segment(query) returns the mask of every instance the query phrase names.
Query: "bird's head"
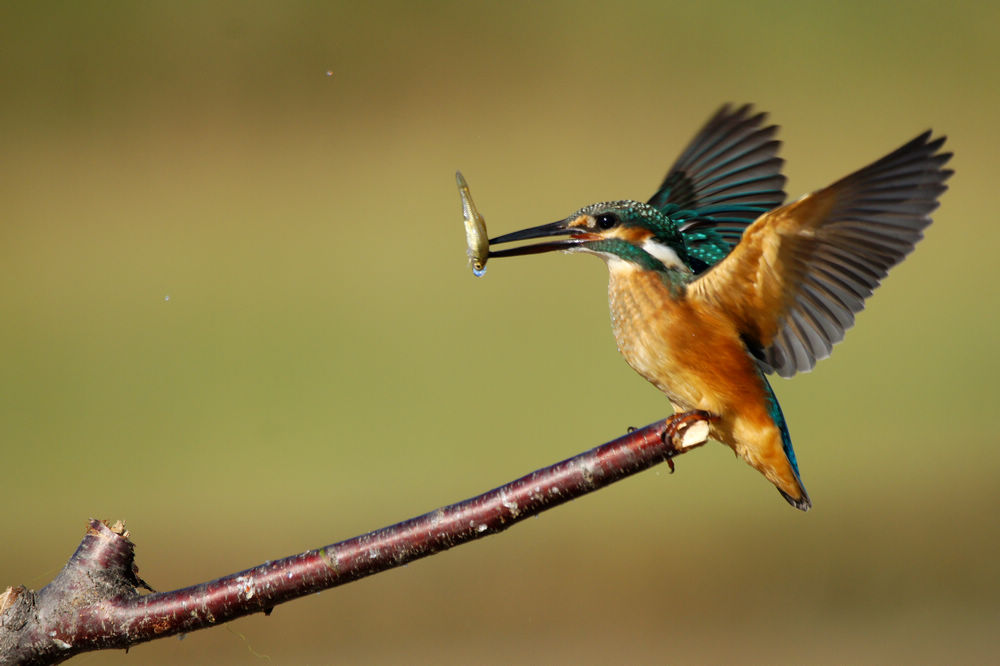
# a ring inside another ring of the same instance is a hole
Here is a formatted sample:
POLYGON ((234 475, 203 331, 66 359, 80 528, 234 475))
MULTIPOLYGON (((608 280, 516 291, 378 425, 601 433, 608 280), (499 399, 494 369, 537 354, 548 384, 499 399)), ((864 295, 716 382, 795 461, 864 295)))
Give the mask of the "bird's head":
POLYGON ((560 250, 570 252, 585 252, 598 255, 612 267, 624 264, 647 270, 669 270, 687 272, 689 261, 683 237, 676 223, 657 208, 637 201, 625 200, 592 204, 559 221, 495 237, 489 241, 491 247, 508 242, 562 236, 567 237, 500 250, 490 250, 489 257, 506 257, 560 250))

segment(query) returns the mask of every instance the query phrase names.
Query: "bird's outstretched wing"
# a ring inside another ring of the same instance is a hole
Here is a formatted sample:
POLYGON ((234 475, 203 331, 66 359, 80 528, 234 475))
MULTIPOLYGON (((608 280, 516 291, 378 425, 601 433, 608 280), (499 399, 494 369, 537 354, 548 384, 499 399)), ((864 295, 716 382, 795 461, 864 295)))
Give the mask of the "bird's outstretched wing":
POLYGON ((774 139, 778 126, 765 124, 766 113, 753 113, 750 104, 734 110, 727 104, 717 111, 697 134, 670 169, 659 189, 648 203, 666 213, 677 221, 694 256, 700 257, 707 266, 716 263, 738 243, 745 229, 761 214, 783 203, 785 177, 780 173, 784 161, 776 156, 781 142, 774 139), (718 250, 711 251, 714 240, 718 250), (698 252, 702 245, 706 252, 698 252))
POLYGON ((727 257, 689 285, 689 297, 720 306, 733 316, 749 347, 765 370, 786 377, 812 369, 817 361, 828 356, 834 344, 840 341, 871 293, 894 265, 913 249, 926 226, 952 171, 942 168, 952 154, 938 152, 946 138, 931 139, 930 130, 881 159, 826 188, 762 215, 744 233, 741 241, 727 257))

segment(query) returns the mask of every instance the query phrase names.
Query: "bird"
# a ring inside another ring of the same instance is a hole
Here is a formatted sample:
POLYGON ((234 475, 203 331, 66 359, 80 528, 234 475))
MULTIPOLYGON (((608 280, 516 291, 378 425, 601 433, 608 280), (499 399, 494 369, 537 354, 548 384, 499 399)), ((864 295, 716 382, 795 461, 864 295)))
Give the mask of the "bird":
POLYGON ((659 189, 648 201, 622 200, 593 203, 560 220, 488 239, 490 259, 556 251, 597 255, 608 268, 611 323, 618 350, 633 369, 665 395, 676 413, 699 410, 710 415, 710 437, 726 445, 773 484, 790 505, 805 512, 813 505, 801 477, 787 422, 767 376, 788 377, 810 370, 840 342, 875 288, 921 239, 953 171, 945 167, 953 153, 941 151, 946 138, 928 130, 887 155, 824 188, 786 204, 776 125, 766 125, 767 115, 747 106, 724 105, 707 121, 670 168, 659 189), (544 240, 500 249, 496 245, 535 239, 544 240))

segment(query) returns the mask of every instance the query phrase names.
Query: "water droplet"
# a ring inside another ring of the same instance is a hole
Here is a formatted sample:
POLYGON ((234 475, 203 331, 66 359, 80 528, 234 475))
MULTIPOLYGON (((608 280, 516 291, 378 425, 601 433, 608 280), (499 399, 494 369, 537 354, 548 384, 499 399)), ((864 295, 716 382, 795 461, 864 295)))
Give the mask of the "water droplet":
POLYGON ((472 272, 473 272, 476 277, 480 277, 484 276, 486 272, 486 268, 484 267, 480 269, 475 269, 474 267, 472 272))

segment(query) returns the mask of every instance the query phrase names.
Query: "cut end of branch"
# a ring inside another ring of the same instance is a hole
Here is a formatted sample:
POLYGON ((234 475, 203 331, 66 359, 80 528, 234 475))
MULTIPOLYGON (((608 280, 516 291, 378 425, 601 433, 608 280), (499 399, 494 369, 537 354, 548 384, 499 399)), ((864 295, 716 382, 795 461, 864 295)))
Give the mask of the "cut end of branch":
POLYGON ((7 587, 3 593, 0 593, 0 615, 8 608, 13 605, 17 598, 26 591, 26 587, 21 586, 15 587, 7 587))
POLYGON ((666 454, 669 458, 675 456, 702 445, 706 443, 709 437, 710 421, 716 418, 707 412, 700 410, 694 410, 685 412, 676 413, 665 422, 663 433, 663 442, 673 449, 666 454))
POLYGON ((706 443, 709 437, 709 432, 710 426, 708 421, 704 420, 697 420, 690 423, 682 424, 678 429, 674 436, 673 440, 676 447, 679 451, 686 451, 706 443))
POLYGON ((128 539, 130 535, 123 520, 119 520, 108 526, 111 531, 120 536, 124 538, 128 539))
POLYGON ((104 530, 105 529, 117 536, 121 537, 127 540, 130 535, 123 520, 118 520, 111 524, 107 520, 101 519, 100 520, 92 518, 88 520, 88 526, 87 533, 93 536, 101 537, 104 530))

